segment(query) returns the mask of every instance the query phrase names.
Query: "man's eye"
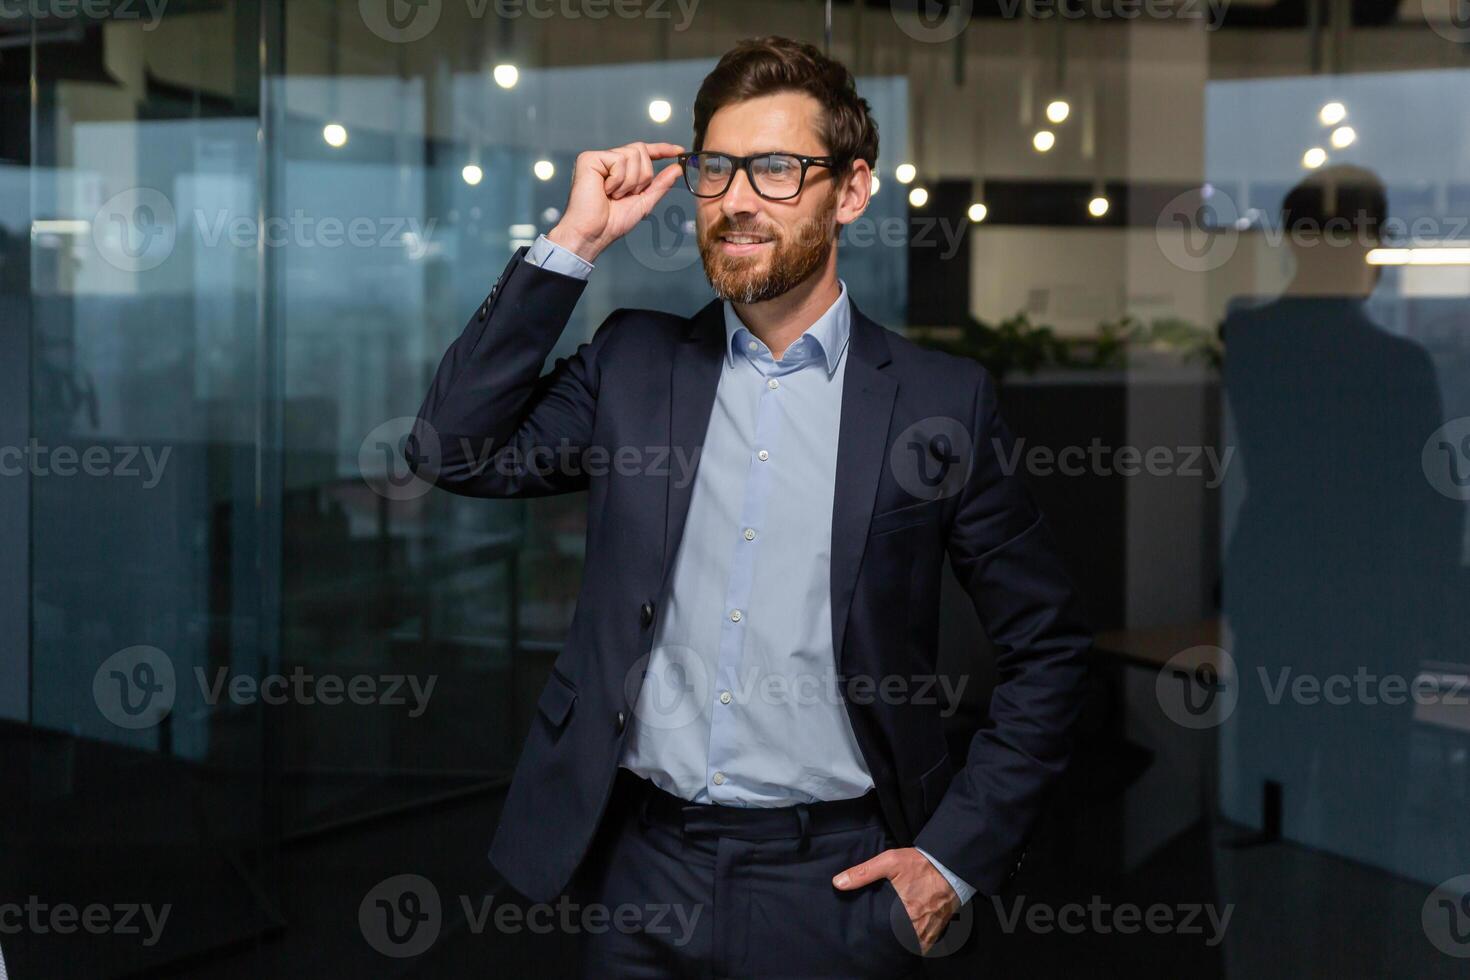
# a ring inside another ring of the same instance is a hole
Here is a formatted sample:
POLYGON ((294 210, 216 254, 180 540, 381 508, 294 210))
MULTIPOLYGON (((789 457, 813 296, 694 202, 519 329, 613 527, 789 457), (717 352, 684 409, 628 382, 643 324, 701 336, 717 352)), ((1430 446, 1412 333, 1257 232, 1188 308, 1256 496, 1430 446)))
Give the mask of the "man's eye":
POLYGON ((713 175, 722 176, 728 172, 730 168, 730 162, 722 158, 711 158, 705 160, 702 165, 703 169, 713 175))
POLYGON ((785 176, 793 169, 791 161, 779 158, 775 158, 767 160, 767 168, 770 173, 775 176, 785 176))

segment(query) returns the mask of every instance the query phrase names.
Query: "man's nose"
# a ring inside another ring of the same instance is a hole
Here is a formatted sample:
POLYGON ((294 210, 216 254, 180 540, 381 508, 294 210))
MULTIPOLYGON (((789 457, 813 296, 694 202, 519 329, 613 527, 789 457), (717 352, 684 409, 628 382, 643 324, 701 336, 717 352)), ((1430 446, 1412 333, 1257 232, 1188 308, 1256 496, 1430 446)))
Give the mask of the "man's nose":
POLYGON ((721 210, 728 217, 745 214, 752 214, 758 209, 759 195, 754 191, 747 174, 743 169, 737 170, 729 187, 721 199, 721 210))

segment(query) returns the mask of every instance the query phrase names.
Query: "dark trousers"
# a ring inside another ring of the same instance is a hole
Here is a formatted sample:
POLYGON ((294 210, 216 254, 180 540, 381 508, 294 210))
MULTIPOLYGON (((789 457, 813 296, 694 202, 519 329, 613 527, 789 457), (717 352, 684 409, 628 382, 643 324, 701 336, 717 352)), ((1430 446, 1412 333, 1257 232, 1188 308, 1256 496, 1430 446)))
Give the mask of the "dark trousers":
POLYGON ((897 978, 919 974, 918 942, 893 885, 885 879, 856 891, 838 891, 830 881, 837 873, 896 845, 884 825, 873 793, 860 799, 778 808, 746 808, 692 804, 664 792, 628 771, 620 769, 609 808, 586 859, 571 883, 568 896, 582 907, 580 936, 583 976, 604 978, 847 977, 897 978))

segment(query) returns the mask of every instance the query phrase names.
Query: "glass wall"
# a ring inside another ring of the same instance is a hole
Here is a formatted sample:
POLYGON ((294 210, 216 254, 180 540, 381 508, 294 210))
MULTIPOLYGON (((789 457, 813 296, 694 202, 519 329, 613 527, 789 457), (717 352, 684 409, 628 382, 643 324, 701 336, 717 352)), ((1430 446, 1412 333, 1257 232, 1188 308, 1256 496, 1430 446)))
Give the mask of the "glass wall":
MULTIPOLYGON (((740 37, 779 33, 822 45, 852 66, 882 134, 876 196, 843 240, 839 271, 864 313, 920 343, 980 360, 998 380, 1020 471, 1051 520, 1099 634, 1079 751, 1010 896, 976 899, 952 928, 969 941, 931 965, 936 976, 1459 976, 1470 953, 1469 665, 1462 649, 1470 494, 1470 122, 1469 29, 1457 4, 998 2, 687 0, 180 2, 0 5, 0 622, 0 946, 12 976, 249 975, 568 972, 572 936, 499 926, 485 912, 503 893, 484 857, 530 712, 570 620, 582 568, 585 497, 489 502, 435 492, 404 469, 399 449, 436 366, 516 249, 556 223, 577 152, 643 139, 687 143, 698 81, 740 37), (383 931, 375 908, 433 896, 417 941, 383 931)), ((622 305, 691 312, 709 299, 693 234, 693 198, 677 187, 633 233, 604 254, 552 358, 568 353, 622 305)), ((986 640, 956 583, 948 582, 941 633, 955 758, 983 719, 994 678, 986 640)))

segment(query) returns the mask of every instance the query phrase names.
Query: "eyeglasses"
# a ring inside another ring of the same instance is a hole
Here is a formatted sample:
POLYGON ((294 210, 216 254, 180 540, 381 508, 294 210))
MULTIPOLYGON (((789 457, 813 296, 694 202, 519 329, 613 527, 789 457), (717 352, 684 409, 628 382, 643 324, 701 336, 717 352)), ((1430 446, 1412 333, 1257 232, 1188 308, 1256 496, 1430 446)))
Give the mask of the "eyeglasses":
POLYGON ((763 198, 775 201, 795 198, 802 189, 808 168, 815 166, 834 168, 837 162, 831 157, 815 157, 776 152, 743 157, 710 151, 679 154, 678 160, 683 169, 685 183, 694 196, 702 198, 717 198, 724 194, 732 183, 737 170, 744 170, 753 189, 763 198))

